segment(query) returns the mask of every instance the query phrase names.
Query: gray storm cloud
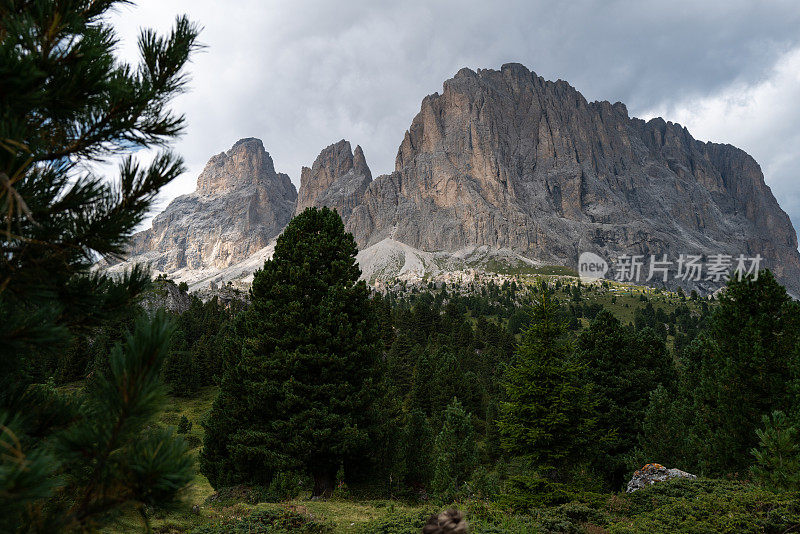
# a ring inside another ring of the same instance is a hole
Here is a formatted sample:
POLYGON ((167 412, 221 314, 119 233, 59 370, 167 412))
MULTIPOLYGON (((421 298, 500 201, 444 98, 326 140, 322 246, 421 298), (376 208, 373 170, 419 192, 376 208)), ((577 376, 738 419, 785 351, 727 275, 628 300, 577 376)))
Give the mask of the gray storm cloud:
POLYGON ((497 68, 505 62, 520 62, 547 79, 566 79, 590 100, 624 101, 632 115, 646 117, 657 114, 687 126, 698 139, 732 143, 752 154, 761 163, 768 183, 797 228, 800 224, 800 144, 795 125, 800 123, 800 3, 793 1, 640 1, 512 2, 423 1, 393 2, 358 1, 336 2, 238 0, 234 3, 200 0, 149 0, 119 9, 112 19, 121 36, 120 55, 129 59, 134 57, 137 28, 147 26, 166 31, 178 13, 185 13, 204 27, 201 40, 209 47, 192 61, 192 91, 177 100, 175 107, 187 115, 189 129, 175 147, 186 159, 191 171, 171 185, 160 198, 162 206, 174 196, 191 191, 197 175, 210 155, 228 149, 239 137, 261 137, 279 169, 298 183, 300 167, 311 163, 321 148, 343 137, 362 146, 375 176, 392 170, 398 145, 425 95, 441 90, 441 83, 462 68, 497 68))

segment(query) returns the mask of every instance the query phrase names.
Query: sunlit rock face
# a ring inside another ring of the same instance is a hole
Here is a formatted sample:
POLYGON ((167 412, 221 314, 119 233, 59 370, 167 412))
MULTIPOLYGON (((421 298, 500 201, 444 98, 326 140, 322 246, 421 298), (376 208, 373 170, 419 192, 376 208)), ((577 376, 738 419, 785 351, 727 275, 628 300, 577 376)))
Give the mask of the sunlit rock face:
POLYGON ((658 118, 647 122, 631 117, 622 103, 589 102, 565 81, 549 82, 519 64, 506 64, 499 70, 462 70, 438 92, 425 98, 397 153, 395 173, 375 178, 346 223, 363 248, 389 237, 421 250, 436 251, 483 245, 512 249, 535 259, 574 266, 581 251, 592 251, 609 258, 622 254, 718 254, 761 254, 782 281, 796 291, 800 284, 800 265, 796 233, 765 182, 759 166, 748 154, 732 146, 695 141, 685 128, 658 118))
POLYGON ((154 218, 152 228, 134 235, 130 252, 131 260, 138 258, 148 263, 156 270, 169 273, 181 269, 222 269, 245 259, 266 246, 288 223, 293 213, 297 196, 295 188, 286 174, 276 173, 272 160, 259 139, 248 138, 236 142, 231 149, 212 157, 198 178, 196 192, 174 199, 161 214, 154 218))
POLYGON ((295 213, 298 214, 308 207, 321 207, 326 206, 337 210, 344 220, 348 219, 354 208, 362 202, 364 193, 372 180, 372 175, 360 146, 356 146, 354 153, 348 141, 342 140, 325 148, 316 159, 311 168, 303 167, 301 171, 301 181, 295 213))
POLYGON ((302 168, 299 196, 287 175, 276 173, 271 158, 258 139, 241 139, 230 150, 212 157, 198 179, 196 192, 176 199, 153 222, 153 228, 133 237, 131 261, 145 261, 158 271, 189 276, 189 271, 205 271, 202 277, 214 277, 215 269, 243 276, 253 261, 296 214, 311 206, 336 208, 362 251, 372 246, 372 260, 385 264, 378 251, 394 256, 441 258, 477 249, 487 258, 499 251, 503 257, 574 267, 581 252, 591 252, 611 261, 621 255, 663 256, 731 254, 760 255, 792 293, 800 296, 800 257, 795 230, 765 183, 760 167, 749 155, 733 146, 696 141, 685 128, 658 118, 646 122, 629 116, 624 103, 590 102, 565 81, 548 82, 519 64, 506 64, 499 70, 462 70, 444 84, 442 92, 426 96, 398 150, 394 172, 373 179, 361 148, 343 140, 324 148, 311 166, 302 168))

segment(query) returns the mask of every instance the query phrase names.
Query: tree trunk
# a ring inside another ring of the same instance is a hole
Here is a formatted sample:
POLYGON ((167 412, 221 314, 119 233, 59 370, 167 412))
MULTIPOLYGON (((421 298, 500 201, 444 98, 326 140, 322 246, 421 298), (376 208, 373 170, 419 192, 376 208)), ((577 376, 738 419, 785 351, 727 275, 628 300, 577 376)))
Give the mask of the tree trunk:
POLYGON ((335 475, 328 471, 318 471, 313 474, 314 484, 312 493, 312 497, 329 497, 333 492, 335 481, 334 482, 335 475))

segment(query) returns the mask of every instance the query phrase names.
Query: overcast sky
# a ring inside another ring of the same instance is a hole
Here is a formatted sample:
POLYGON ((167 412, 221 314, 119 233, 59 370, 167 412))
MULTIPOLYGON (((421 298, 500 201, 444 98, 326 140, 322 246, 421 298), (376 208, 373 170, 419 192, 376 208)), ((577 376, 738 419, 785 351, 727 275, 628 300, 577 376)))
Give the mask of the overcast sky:
POLYGON ((193 58, 191 92, 176 99, 174 108, 188 116, 186 135, 174 146, 186 159, 190 171, 170 185, 160 199, 160 209, 174 196, 194 190, 196 178, 210 156, 228 149, 239 137, 260 137, 279 171, 287 173, 298 186, 301 165, 309 166, 322 148, 342 138, 361 145, 374 176, 391 171, 398 147, 425 95, 441 90, 442 82, 462 68, 498 68, 505 62, 519 62, 548 80, 565 79, 591 100, 624 101, 631 115, 649 119, 657 115, 686 126, 696 139, 734 144, 755 157, 780 204, 800 228, 800 4, 797 0, 631 1, 393 1, 139 0, 137 5, 119 8, 111 19, 121 37, 120 56, 135 59, 135 39, 141 26, 167 31, 178 14, 185 13, 204 28, 200 40, 208 47, 193 58))

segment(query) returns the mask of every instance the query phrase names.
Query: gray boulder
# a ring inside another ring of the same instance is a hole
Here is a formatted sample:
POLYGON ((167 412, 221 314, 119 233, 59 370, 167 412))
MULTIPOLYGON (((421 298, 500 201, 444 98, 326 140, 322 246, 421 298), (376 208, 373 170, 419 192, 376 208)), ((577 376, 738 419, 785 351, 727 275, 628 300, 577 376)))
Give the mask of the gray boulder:
POLYGON ((657 463, 650 463, 635 472, 632 477, 627 486, 626 492, 631 493, 654 484, 675 478, 680 478, 697 479, 696 475, 677 469, 669 469, 657 463))

